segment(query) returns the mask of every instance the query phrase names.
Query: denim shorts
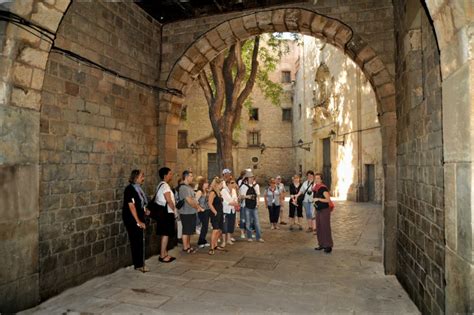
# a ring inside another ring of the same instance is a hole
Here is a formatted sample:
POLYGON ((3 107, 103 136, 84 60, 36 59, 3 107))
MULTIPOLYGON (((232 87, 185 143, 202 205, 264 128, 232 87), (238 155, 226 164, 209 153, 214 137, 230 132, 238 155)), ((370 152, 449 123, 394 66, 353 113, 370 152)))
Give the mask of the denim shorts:
POLYGON ((306 219, 308 220, 313 219, 314 215, 313 214, 314 210, 312 202, 303 202, 303 208, 305 209, 306 219))

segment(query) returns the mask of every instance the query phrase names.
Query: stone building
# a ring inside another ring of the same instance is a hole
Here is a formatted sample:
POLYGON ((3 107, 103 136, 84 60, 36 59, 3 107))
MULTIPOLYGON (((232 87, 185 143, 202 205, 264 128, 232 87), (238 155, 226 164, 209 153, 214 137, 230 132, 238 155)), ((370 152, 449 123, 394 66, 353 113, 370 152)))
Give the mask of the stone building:
MULTIPOLYGON (((270 177, 280 175, 288 181, 294 173, 294 146, 292 140, 292 108, 291 97, 293 89, 292 80, 295 73, 295 63, 298 56, 298 47, 295 41, 287 39, 282 39, 287 43, 289 51, 283 55, 275 70, 269 74, 271 81, 280 83, 284 91, 280 100, 280 105, 274 105, 266 98, 256 83, 250 97, 252 104, 251 108, 243 107, 240 124, 234 133, 234 148, 233 152, 235 173, 236 177, 241 170, 251 168, 256 175, 259 182, 265 183, 270 177)), ((182 170, 190 168, 197 173, 211 178, 219 174, 216 161, 216 141, 214 137, 210 121, 207 103, 199 83, 195 81, 184 103, 185 113, 182 113, 178 132, 177 170, 182 170)))
MULTIPOLYGON (((386 274, 394 274, 423 313, 474 313, 473 211, 472 124, 474 95, 473 82, 474 69, 473 2, 469 0, 371 0, 267 1, 263 4, 246 7, 244 0, 234 9, 216 8, 215 15, 183 15, 181 21, 162 23, 131 2, 48 0, 3 1, 0 28, 0 224, 0 311, 11 312, 29 307, 61 291, 98 275, 111 272, 130 263, 127 238, 121 220, 122 191, 131 168, 145 169, 147 176, 146 191, 151 194, 156 183, 156 170, 163 165, 176 166, 179 114, 196 76, 208 62, 235 42, 259 34, 278 31, 294 32, 322 39, 352 59, 370 83, 375 96, 380 127, 383 176, 383 262, 386 274)), ((150 246, 146 254, 156 253, 157 246, 150 246)), ((150 230, 148 238, 155 241, 150 230)))
POLYGON ((364 201, 369 200, 378 202, 382 201, 383 175, 380 126, 377 115, 376 98, 369 81, 355 63, 333 46, 309 36, 303 36, 294 92, 293 140, 297 142, 301 139, 306 150, 295 150, 296 160, 300 173, 310 169, 323 173, 326 182, 331 188, 333 195, 350 200, 364 201))

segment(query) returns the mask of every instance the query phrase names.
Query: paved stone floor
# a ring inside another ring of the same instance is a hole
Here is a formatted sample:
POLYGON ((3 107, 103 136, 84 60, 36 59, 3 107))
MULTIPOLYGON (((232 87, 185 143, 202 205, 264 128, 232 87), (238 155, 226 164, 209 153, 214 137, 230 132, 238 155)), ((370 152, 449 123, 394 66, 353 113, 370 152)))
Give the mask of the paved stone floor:
POLYGON ((144 314, 185 313, 240 314, 288 313, 299 314, 369 314, 419 314, 418 310, 393 276, 385 276, 383 272, 381 250, 381 209, 380 205, 337 201, 332 220, 333 234, 335 245, 333 252, 329 255, 313 250, 316 244, 315 237, 303 231, 289 231, 287 225, 278 230, 270 230, 266 212, 260 211, 265 243, 240 241, 229 247, 227 253, 217 252, 215 256, 209 256, 206 249, 192 255, 182 253, 180 247, 170 252, 178 258, 174 263, 167 264, 159 263, 156 256, 146 260, 151 272, 142 274, 129 267, 106 276, 93 279, 80 286, 70 289, 32 309, 25 311, 24 314, 98 313, 109 314, 115 313, 144 314))

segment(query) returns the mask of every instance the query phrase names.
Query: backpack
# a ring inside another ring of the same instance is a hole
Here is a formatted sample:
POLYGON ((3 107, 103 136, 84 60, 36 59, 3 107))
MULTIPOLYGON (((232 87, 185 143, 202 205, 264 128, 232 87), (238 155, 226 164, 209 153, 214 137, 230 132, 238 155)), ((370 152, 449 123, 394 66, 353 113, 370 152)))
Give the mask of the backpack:
POLYGON ((248 186, 250 185, 245 184, 248 188, 247 192, 246 193, 247 196, 250 195, 254 197, 252 199, 248 198, 245 198, 245 207, 251 209, 255 209, 257 205, 257 201, 256 199, 257 197, 255 189, 253 186, 248 186))
POLYGON ((176 201, 176 205, 175 205, 177 209, 181 209, 184 205, 185 203, 185 199, 180 199, 179 195, 179 191, 180 187, 184 184, 181 184, 177 186, 176 191, 175 197, 176 201))

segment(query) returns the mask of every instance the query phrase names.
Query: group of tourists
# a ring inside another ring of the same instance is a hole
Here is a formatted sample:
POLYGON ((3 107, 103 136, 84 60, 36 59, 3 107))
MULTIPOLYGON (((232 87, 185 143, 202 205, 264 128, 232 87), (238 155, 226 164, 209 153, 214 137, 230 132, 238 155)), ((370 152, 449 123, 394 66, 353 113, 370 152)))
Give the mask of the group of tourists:
MULTIPOLYGON (((172 189, 173 171, 167 167, 162 167, 159 171, 160 182, 152 199, 148 199, 141 186, 144 182, 145 176, 143 171, 133 170, 129 179, 130 184, 125 188, 122 216, 129 238, 134 268, 143 272, 149 271, 144 262, 144 229, 146 229, 146 218, 150 217, 157 221, 156 230, 161 239, 159 261, 163 263, 169 263, 177 259, 168 253, 168 245, 171 238, 178 236, 182 242, 182 250, 191 255, 198 250, 191 245, 191 236, 199 234, 197 244, 199 248, 208 248, 208 254, 213 255, 218 251, 227 251, 226 245, 233 245, 236 240, 233 237, 237 221, 237 213, 240 213, 238 224, 241 234, 241 239, 251 242, 255 241, 264 243, 260 224, 258 208, 260 196, 260 186, 251 170, 241 171, 239 178, 234 178, 231 170, 223 169, 221 177, 214 177, 210 183, 205 177, 199 176, 195 179, 192 171, 184 170, 176 188, 172 189), (207 237, 210 223, 212 230, 209 243, 207 237)), ((306 180, 302 183, 299 175, 293 176, 289 189, 289 230, 303 230, 303 208, 306 216, 307 224, 306 232, 317 235, 319 246, 314 249, 328 253, 332 251, 333 243, 331 234, 330 217, 333 207, 328 188, 323 183, 323 175, 309 170, 306 174, 306 180)), ((262 197, 269 214, 270 229, 280 229, 279 225, 287 225, 284 219, 287 191, 280 175, 270 179, 262 197)))

